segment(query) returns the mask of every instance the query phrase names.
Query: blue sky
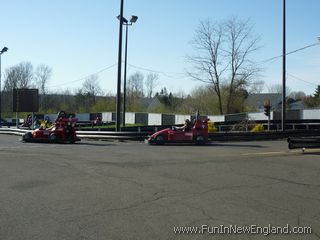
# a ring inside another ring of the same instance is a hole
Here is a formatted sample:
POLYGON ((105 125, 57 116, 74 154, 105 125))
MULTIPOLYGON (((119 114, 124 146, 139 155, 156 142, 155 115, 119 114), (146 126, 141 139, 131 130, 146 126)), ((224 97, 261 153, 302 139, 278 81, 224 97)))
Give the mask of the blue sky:
MULTIPOLYGON (((33 0, 0 0, 0 48, 7 46, 10 50, 2 56, 2 73, 8 67, 12 66, 22 61, 29 61, 35 65, 45 64, 53 68, 53 75, 49 82, 50 91, 80 88, 84 77, 104 69, 99 75, 100 85, 105 92, 116 93, 117 72, 118 36, 119 23, 116 17, 119 13, 120 5, 120 0, 57 0, 53 1, 33 0)), ((201 84, 183 76, 188 66, 185 55, 192 54, 190 43, 194 35, 195 30, 201 20, 222 21, 234 16, 244 20, 249 19, 254 26, 255 33, 261 37, 260 43, 262 47, 256 55, 257 62, 282 54, 282 0, 163 0, 159 1, 145 0, 124 0, 124 16, 129 19, 131 15, 136 15, 140 18, 129 30, 128 61, 128 75, 138 71, 146 74, 150 72, 142 69, 148 69, 159 72, 159 84, 157 91, 163 86, 174 92, 182 91, 187 93, 201 84)), ((287 0, 287 52, 317 42, 320 35, 319 18, 320 0, 287 0)), ((320 44, 291 55, 287 56, 288 86, 293 92, 302 90, 308 94, 313 93, 320 79, 320 44)), ((264 70, 259 79, 265 81, 267 87, 274 84, 280 84, 282 80, 282 63, 279 59, 263 66, 264 70)))

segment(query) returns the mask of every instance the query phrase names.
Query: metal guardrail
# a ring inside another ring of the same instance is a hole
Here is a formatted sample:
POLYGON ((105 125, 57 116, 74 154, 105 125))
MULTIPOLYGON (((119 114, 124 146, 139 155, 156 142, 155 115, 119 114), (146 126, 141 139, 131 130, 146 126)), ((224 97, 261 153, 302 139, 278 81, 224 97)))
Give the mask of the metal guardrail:
MULTIPOLYGON (((316 136, 320 136, 320 130, 289 130, 284 132, 280 131, 258 132, 254 133, 250 132, 221 132, 209 133, 209 139, 212 141, 238 141, 269 140, 284 139, 290 137, 299 137, 316 136)), ((141 131, 139 132, 125 132, 103 131, 77 131, 77 136, 82 139, 111 140, 135 140, 142 141, 148 137, 152 132, 141 131)), ((30 130, 11 128, 0 128, 0 134, 5 134, 16 135, 21 136, 30 130)))
POLYGON ((276 131, 254 132, 221 132, 211 133, 210 132, 209 137, 211 141, 245 141, 266 140, 272 140, 285 139, 289 137, 301 137, 316 136, 320 136, 320 131, 318 130, 288 130, 284 132, 280 131, 276 131))
POLYGON ((22 129, 10 128, 0 128, 0 134, 16 135, 17 135, 21 136, 27 132, 29 131, 27 130, 22 129))
POLYGON ((103 139, 124 140, 141 140, 141 141, 147 138, 150 133, 148 132, 125 132, 105 131, 77 131, 77 136, 83 139, 87 138, 90 139, 103 139))
MULTIPOLYGON (((82 139, 95 139, 100 140, 98 139, 104 140, 102 139, 122 140, 141 140, 141 141, 147 138, 147 136, 151 133, 147 132, 124 132, 104 131, 77 131, 77 136, 82 139)), ((21 136, 28 132, 33 131, 31 130, 12 128, 0 128, 0 134, 14 135, 21 136)))

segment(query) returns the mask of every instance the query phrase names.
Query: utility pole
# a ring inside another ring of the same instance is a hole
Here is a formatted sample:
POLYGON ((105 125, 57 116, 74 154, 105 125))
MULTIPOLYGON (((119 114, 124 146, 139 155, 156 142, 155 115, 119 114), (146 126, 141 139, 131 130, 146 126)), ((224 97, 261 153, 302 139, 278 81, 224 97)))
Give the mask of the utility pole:
POLYGON ((282 131, 285 131, 286 127, 286 0, 283 0, 283 55, 282 82, 282 131))

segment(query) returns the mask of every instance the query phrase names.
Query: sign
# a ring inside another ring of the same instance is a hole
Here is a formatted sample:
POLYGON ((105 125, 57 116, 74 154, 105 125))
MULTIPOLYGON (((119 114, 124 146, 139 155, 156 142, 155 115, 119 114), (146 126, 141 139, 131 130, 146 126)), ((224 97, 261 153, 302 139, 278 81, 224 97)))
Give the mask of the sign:
POLYGON ((38 112, 39 110, 39 98, 38 89, 13 89, 13 112, 38 112))

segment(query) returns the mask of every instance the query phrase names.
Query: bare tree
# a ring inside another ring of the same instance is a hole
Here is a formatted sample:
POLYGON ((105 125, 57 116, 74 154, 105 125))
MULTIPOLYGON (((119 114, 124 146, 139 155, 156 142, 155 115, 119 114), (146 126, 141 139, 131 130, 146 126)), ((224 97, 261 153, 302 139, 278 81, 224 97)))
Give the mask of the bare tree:
POLYGON ((213 24, 208 20, 204 22, 200 22, 200 26, 196 30, 195 36, 192 42, 192 44, 197 54, 193 56, 189 56, 188 60, 193 64, 194 70, 193 72, 188 72, 189 76, 199 81, 206 83, 213 84, 214 90, 217 95, 218 99, 218 104, 219 110, 222 115, 223 112, 221 90, 220 92, 221 75, 226 71, 226 67, 219 69, 223 61, 223 54, 221 54, 221 47, 223 35, 223 26, 217 23, 213 24))
POLYGON ((94 104, 96 100, 97 95, 102 95, 103 93, 101 88, 99 84, 98 77, 97 75, 92 75, 88 78, 87 78, 83 84, 82 89, 83 93, 88 97, 92 99, 93 103, 94 104))
POLYGON ((32 86, 33 76, 33 67, 31 63, 29 62, 22 62, 5 70, 4 81, 4 93, 3 93, 6 97, 4 98, 3 105, 2 105, 4 110, 7 111, 11 111, 12 109, 12 90, 16 88, 29 88, 32 86))
POLYGON ((248 84, 252 77, 257 73, 258 69, 255 67, 250 59, 251 54, 255 52, 258 49, 257 44, 259 38, 253 36, 253 27, 249 25, 248 21, 243 22, 235 18, 233 18, 225 23, 226 28, 227 40, 229 46, 227 50, 227 56, 230 61, 231 67, 230 75, 229 93, 227 103, 227 113, 229 113, 231 106, 234 102, 234 94, 238 89, 243 88, 248 84))
POLYGON ((97 95, 102 93, 101 86, 100 88, 98 77, 97 75, 92 75, 88 78, 87 78, 83 84, 83 89, 85 93, 88 93, 94 96, 98 96, 97 95))
POLYGON ((127 95, 131 98, 140 98, 144 96, 143 88, 143 84, 144 76, 142 73, 138 72, 136 72, 136 73, 130 76, 128 80, 127 89, 127 95))
POLYGON ((44 64, 40 64, 36 69, 35 74, 35 78, 36 84, 38 87, 40 91, 40 95, 41 94, 45 95, 47 92, 46 86, 48 82, 51 77, 52 73, 52 69, 48 66, 44 64))
MULTIPOLYGON (((268 87, 268 92, 271 93, 275 93, 282 94, 282 85, 280 84, 274 84, 268 87)), ((291 94, 291 90, 287 85, 286 87, 286 92, 287 96, 291 94)))
POLYGON ((251 85, 249 91, 250 94, 254 94, 261 93, 263 91, 264 85, 265 84, 263 80, 258 80, 260 81, 256 81, 252 84, 251 85))
POLYGON ((145 82, 146 92, 146 94, 148 98, 152 98, 154 91, 155 88, 158 84, 159 75, 154 73, 151 73, 147 75, 147 78, 145 82))
POLYGON ((142 111, 143 107, 143 103, 142 99, 144 96, 144 88, 143 90, 144 83, 143 85, 144 76, 141 72, 137 72, 135 73, 129 77, 126 91, 127 95, 126 94, 127 104, 127 111, 142 111))
POLYGON ((98 95, 103 95, 103 92, 99 84, 98 77, 97 75, 92 75, 86 79, 83 83, 81 88, 77 89, 75 92, 75 100, 76 108, 81 112, 87 112, 91 111, 92 106, 96 103, 96 99, 98 95))
POLYGON ((39 101, 40 109, 43 111, 47 110, 48 105, 47 92, 47 84, 50 78, 51 78, 52 70, 51 68, 44 64, 41 64, 36 68, 34 76, 35 80, 35 83, 39 90, 40 96, 40 103, 39 101))
POLYGON ((34 75, 33 70, 33 65, 29 62, 22 62, 20 63, 7 69, 6 68, 5 75, 4 90, 6 91, 10 91, 15 88, 29 88, 31 87, 34 75))
POLYGON ((301 91, 296 91, 298 92, 291 92, 289 96, 287 96, 295 100, 304 100, 302 99, 306 98, 307 94, 306 96, 305 92, 301 91))
POLYGON ((241 21, 234 17, 227 21, 213 23, 209 20, 202 22, 196 30, 192 44, 197 54, 187 58, 193 66, 193 71, 187 73, 194 79, 206 83, 212 84, 214 91, 217 95, 218 99, 218 107, 221 115, 224 111, 223 104, 225 98, 226 112, 230 112, 231 106, 236 99, 235 96, 238 89, 242 89, 249 83, 251 79, 259 70, 254 66, 250 60, 251 55, 257 50, 258 37, 254 36, 252 27, 248 21, 241 21), (228 87, 228 94, 223 96, 221 90, 222 84, 228 87))

